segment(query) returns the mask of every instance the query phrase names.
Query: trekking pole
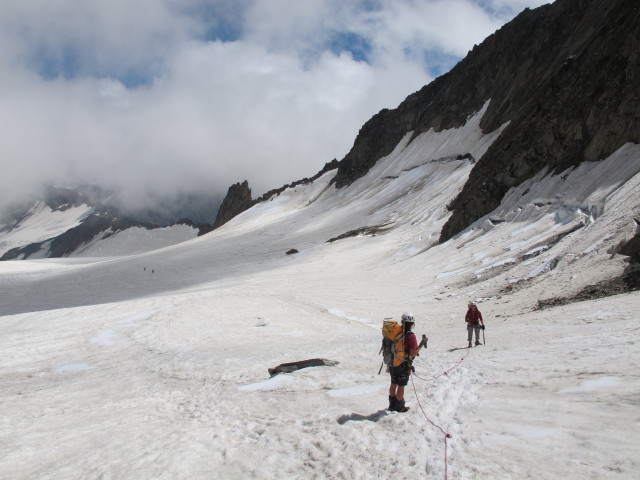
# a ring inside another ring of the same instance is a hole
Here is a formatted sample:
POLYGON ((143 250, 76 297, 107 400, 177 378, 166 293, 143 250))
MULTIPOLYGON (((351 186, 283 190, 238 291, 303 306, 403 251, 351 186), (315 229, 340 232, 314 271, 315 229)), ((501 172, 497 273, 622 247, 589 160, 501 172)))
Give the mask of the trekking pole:
POLYGON ((486 326, 482 325, 483 342, 483 345, 486 345, 485 334, 485 327, 486 326))
POLYGON ((379 376, 384 365, 384 359, 381 364, 381 366, 379 370, 378 374, 379 376))

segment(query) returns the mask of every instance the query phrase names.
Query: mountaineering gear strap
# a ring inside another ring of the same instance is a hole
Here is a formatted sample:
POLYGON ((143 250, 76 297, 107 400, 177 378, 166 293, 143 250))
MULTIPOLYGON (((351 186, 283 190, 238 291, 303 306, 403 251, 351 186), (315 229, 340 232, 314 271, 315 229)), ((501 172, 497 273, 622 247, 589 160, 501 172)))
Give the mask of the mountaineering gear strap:
MULTIPOLYGON (((405 357, 405 346, 404 348, 405 341, 405 337, 403 332, 398 339, 393 343, 393 356, 394 354, 393 362, 393 366, 397 366, 401 365, 404 361, 405 357)), ((401 331, 404 332, 404 329, 401 331)))
MULTIPOLYGON (((382 329, 382 336, 390 342, 389 355, 391 358, 391 366, 400 366, 404 361, 405 356, 404 347, 404 326, 394 321, 384 321, 382 329)), ((383 344, 384 346, 384 339, 383 344)))

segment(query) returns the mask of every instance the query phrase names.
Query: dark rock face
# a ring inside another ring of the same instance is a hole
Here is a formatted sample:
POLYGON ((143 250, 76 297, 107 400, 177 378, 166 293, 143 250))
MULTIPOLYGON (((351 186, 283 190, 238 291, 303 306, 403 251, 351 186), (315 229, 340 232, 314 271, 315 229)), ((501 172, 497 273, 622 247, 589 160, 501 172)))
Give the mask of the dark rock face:
POLYGON ((481 121, 482 130, 487 133, 510 121, 508 126, 483 157, 478 160, 464 189, 451 205, 453 213, 441 233, 440 241, 445 241, 496 207, 508 189, 531 177, 547 166, 556 173, 583 162, 603 159, 627 142, 640 142, 640 27, 640 4, 634 0, 557 0, 552 4, 524 12, 473 49, 456 67, 410 96, 394 110, 382 110, 362 127, 351 150, 340 163, 335 180, 337 188, 348 185, 365 174, 382 157, 389 154, 408 131, 415 136, 432 128, 437 131, 461 126, 489 100, 490 104, 481 121))
POLYGON ((630 262, 633 264, 640 264, 640 219, 634 219, 636 226, 636 231, 634 236, 622 246, 619 252, 623 255, 630 257, 630 262))
POLYGON ((212 228, 215 229, 227 222, 237 215, 251 207, 255 202, 251 196, 251 189, 250 189, 247 181, 245 180, 244 182, 235 184, 229 187, 227 194, 222 203, 219 209, 214 223, 212 228))
POLYGON ((290 373, 298 370, 304 368, 319 366, 334 366, 339 364, 339 362, 331 360, 318 358, 303 360, 289 363, 281 364, 274 368, 269 368, 268 371, 271 377, 281 373, 290 373))
POLYGON ((441 232, 441 241, 447 240, 471 223, 496 208, 508 189, 533 176, 546 166, 556 173, 586 161, 596 161, 607 157, 627 142, 640 142, 640 48, 637 40, 640 36, 640 3, 628 0, 562 0, 548 8, 549 14, 537 20, 544 28, 543 34, 533 37, 536 54, 546 55, 545 69, 532 72, 527 100, 526 91, 512 100, 507 97, 502 103, 509 105, 519 102, 518 111, 506 110, 504 115, 491 109, 481 123, 489 131, 508 119, 511 123, 478 163, 461 193, 451 206, 455 211, 441 232))

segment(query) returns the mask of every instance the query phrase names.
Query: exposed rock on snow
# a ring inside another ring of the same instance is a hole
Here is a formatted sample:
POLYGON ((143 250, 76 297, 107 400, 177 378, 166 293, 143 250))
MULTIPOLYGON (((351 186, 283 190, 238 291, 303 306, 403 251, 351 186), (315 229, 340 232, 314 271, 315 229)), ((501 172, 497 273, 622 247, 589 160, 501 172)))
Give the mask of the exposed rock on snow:
POLYGON ((281 364, 274 368, 269 368, 268 371, 272 377, 278 374, 283 373, 290 373, 304 368, 320 366, 335 366, 339 364, 339 362, 325 359, 315 358, 311 359, 281 364))
POLYGON ((640 290, 640 268, 633 268, 619 277, 602 281, 595 284, 584 287, 581 291, 569 297, 552 297, 548 299, 539 300, 537 309, 542 309, 562 305, 566 305, 575 302, 590 300, 627 293, 640 290))
POLYGON ((362 235, 375 235, 379 233, 383 233, 390 228, 389 224, 381 224, 381 225, 361 227, 347 232, 327 240, 327 243, 331 243, 335 241, 351 237, 362 235))
POLYGON ((630 257, 630 262, 633 264, 640 264, 640 220, 634 218, 634 221, 636 228, 634 236, 629 240, 625 242, 619 250, 619 253, 630 257))

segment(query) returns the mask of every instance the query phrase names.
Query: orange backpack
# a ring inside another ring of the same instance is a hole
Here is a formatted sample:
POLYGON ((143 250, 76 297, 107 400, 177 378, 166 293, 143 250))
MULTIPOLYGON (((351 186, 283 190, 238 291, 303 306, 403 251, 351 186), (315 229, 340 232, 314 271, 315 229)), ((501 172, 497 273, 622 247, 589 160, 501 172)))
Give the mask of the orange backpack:
POLYGON ((399 366, 405 361, 404 340, 404 330, 403 325, 395 321, 389 320, 384 320, 382 328, 382 342, 381 353, 383 353, 383 361, 387 366, 387 372, 391 366, 399 366))

